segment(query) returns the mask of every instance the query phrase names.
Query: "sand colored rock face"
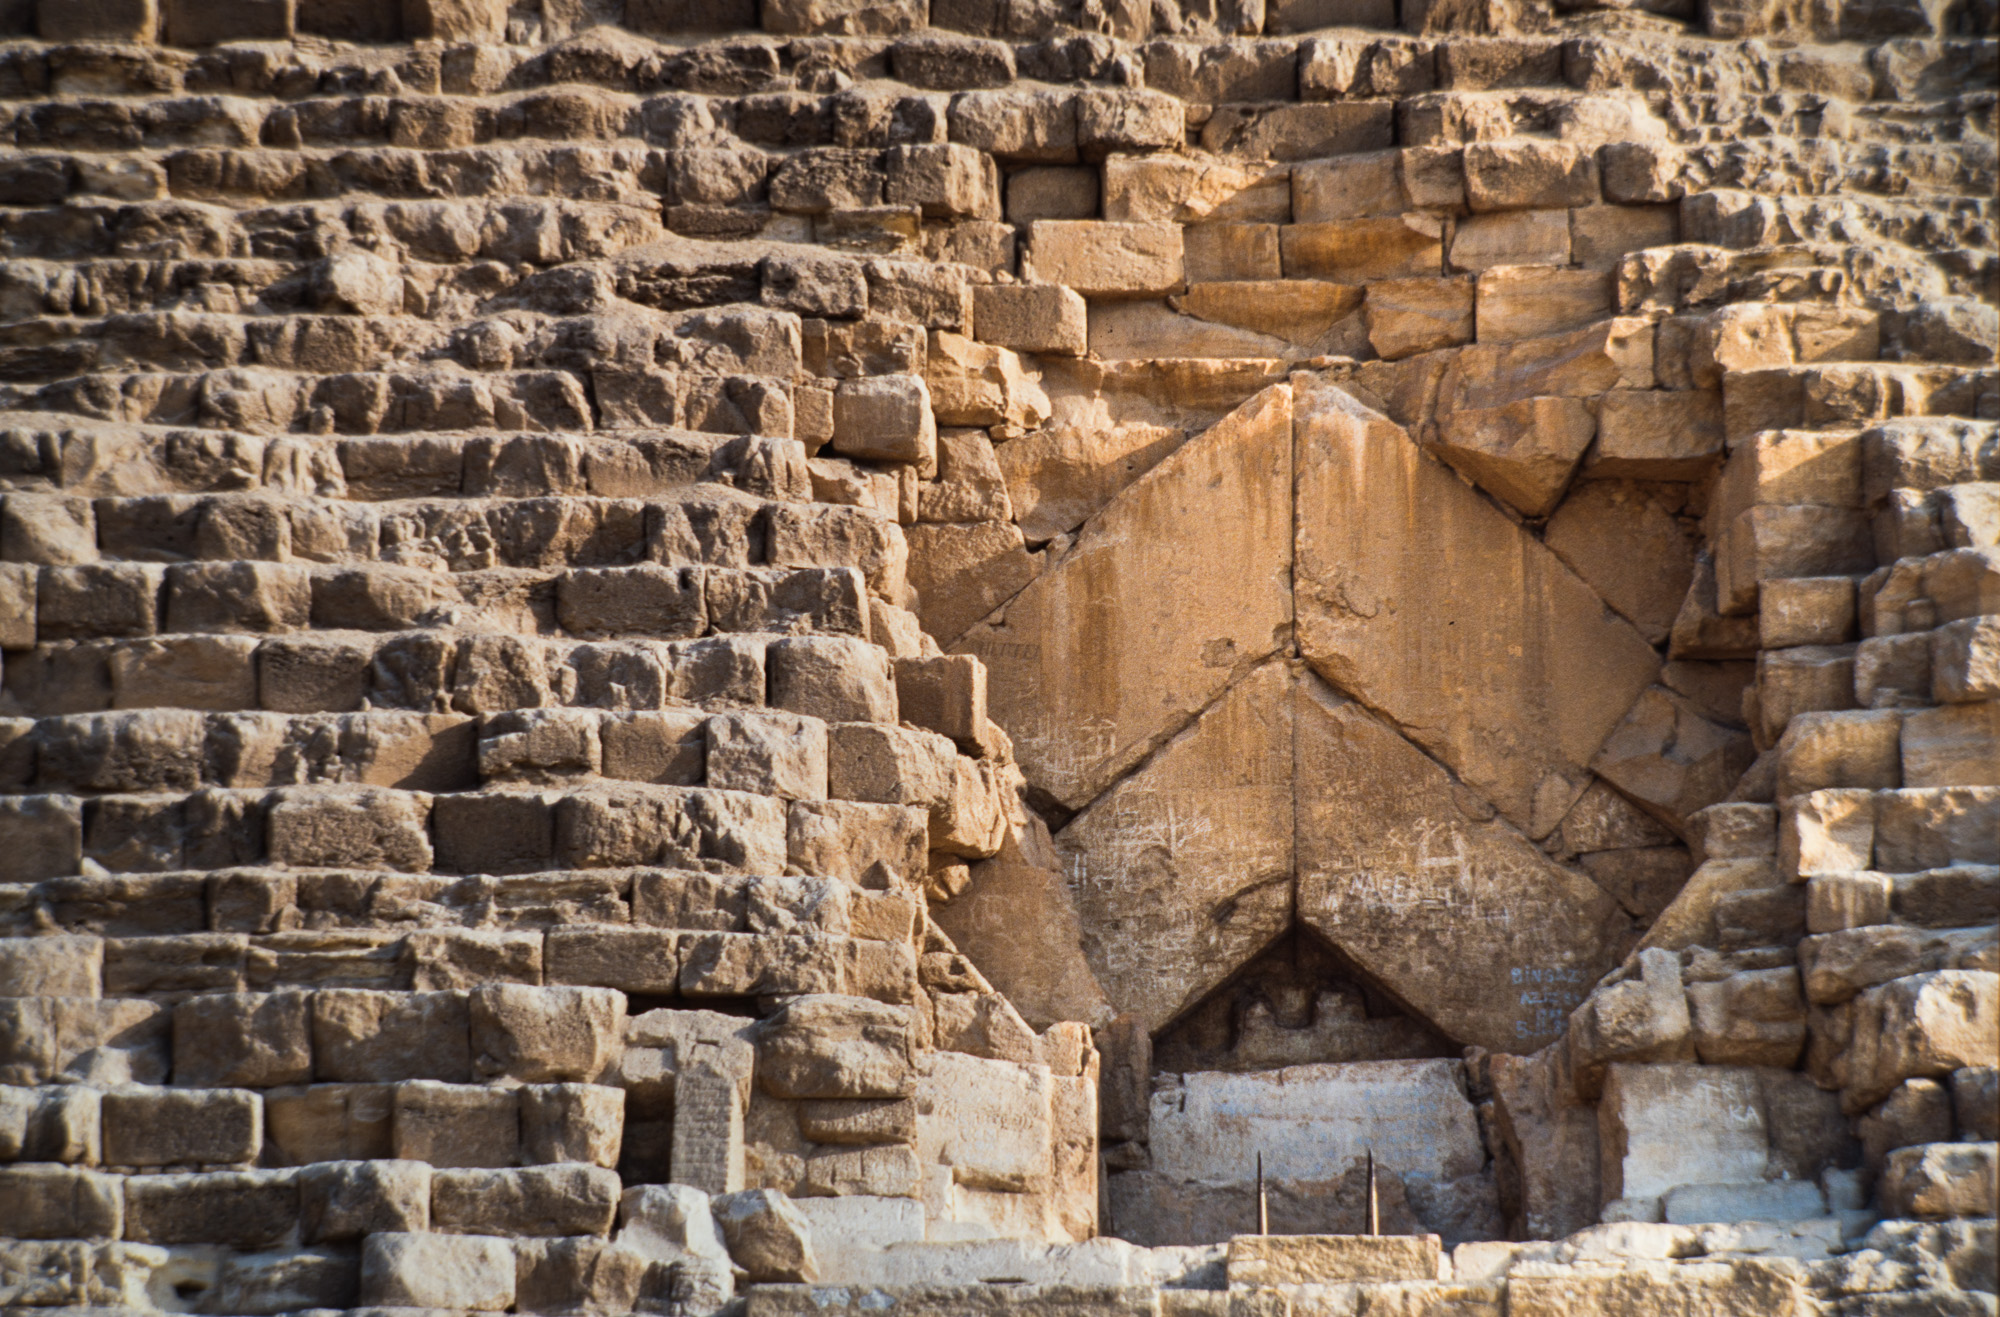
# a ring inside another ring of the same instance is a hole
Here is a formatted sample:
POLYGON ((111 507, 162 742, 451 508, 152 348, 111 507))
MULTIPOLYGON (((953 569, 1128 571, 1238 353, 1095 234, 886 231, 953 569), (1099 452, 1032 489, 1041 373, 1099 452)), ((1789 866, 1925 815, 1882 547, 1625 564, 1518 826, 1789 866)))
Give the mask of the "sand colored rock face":
POLYGON ((2000 295, 1992 253, 1995 6, 1883 0, 1404 0, 7 0, 0 12, 0 1302, 10 1312, 891 1314, 1956 1313, 1991 1309, 2000 950, 2000 295))

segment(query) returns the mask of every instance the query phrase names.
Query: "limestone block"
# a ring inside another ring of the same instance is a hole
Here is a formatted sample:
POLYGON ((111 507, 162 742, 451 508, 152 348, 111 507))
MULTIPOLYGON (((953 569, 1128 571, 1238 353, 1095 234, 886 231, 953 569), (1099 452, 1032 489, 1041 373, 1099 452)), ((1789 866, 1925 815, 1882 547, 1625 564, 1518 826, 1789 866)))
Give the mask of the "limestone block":
POLYGON ((1240 1235, 1229 1240, 1226 1267, 1230 1289, 1253 1289, 1268 1286, 1368 1283, 1435 1280, 1440 1272, 1441 1252, 1437 1235, 1240 1235))
POLYGON ((347 1242, 382 1233, 420 1233, 429 1230, 432 1186, 431 1166, 418 1160, 325 1161, 302 1168, 298 1174, 301 1238, 306 1244, 347 1242))
POLYGON ((504 1311, 513 1305, 516 1293, 516 1262, 514 1248, 507 1239, 467 1235, 384 1233, 370 1234, 362 1247, 361 1302, 392 1307, 440 1308, 476 1311, 504 1311))
POLYGON ((191 997, 174 1008, 173 1043, 173 1074, 175 1084, 195 1088, 263 1088, 309 1082, 312 1073, 310 1006, 308 994, 299 991, 267 994, 204 994, 191 997))
POLYGON ((1094 220, 1098 214, 1098 171, 1079 164, 1052 164, 1013 172, 1006 181, 1006 218, 1017 224, 1029 224, 1035 220, 1094 220))
POLYGON ((84 936, 55 934, 41 937, 0 942, 0 996, 13 997, 43 996, 89 998, 101 996, 104 954, 102 939, 84 936))
POLYGON ((1282 225, 1279 233, 1282 267, 1286 279, 1315 278, 1350 284, 1372 284, 1379 280, 1436 278, 1443 274, 1442 224, 1430 215, 1412 214, 1391 217, 1282 225))
POLYGON ((121 1178, 78 1168, 45 1164, 0 1167, 0 1234, 9 1239, 119 1238, 122 1231, 123 1198, 121 1178))
POLYGON ((1584 469, 1588 477, 1658 480, 1698 479, 1711 469, 1724 451, 1721 399, 1718 392, 1697 390, 1654 391, 1619 389, 1605 393, 1599 401, 1597 443, 1584 469))
MULTIPOLYGON (((1040 571, 1040 562, 1026 551, 1021 529, 1011 524, 986 522, 969 525, 916 525, 907 531, 911 557, 910 583, 918 596, 913 606, 923 623, 923 629, 944 644, 954 643, 966 630, 1020 592, 1040 571)), ((1026 441, 1016 440, 1008 449, 1026 441)))
POLYGON ((479 1077, 505 1077, 532 1083, 561 1082, 592 1082, 617 1062, 626 1022, 624 994, 610 989, 586 987, 538 987, 506 984, 475 988, 467 998, 473 1070, 479 1077))
POLYGON ((90 1165, 101 1161, 101 1127, 100 1092, 82 1085, 67 1084, 34 1088, 11 1086, 0 1090, 0 1160, 90 1165))
POLYGON ((1854 646, 1801 646, 1759 653, 1754 705, 1746 711, 1752 715, 1753 729, 1766 745, 1779 741, 1793 718, 1807 712, 1843 710, 1853 708, 1855 652, 1854 646))
POLYGON ((1545 207, 1593 206, 1600 199, 1596 153, 1576 143, 1520 139, 1508 141, 1469 143, 1463 157, 1468 202, 1474 212, 1545 207))
MULTIPOLYGON (((1625 256, 1652 248, 1672 245, 1679 239, 1679 209, 1674 205, 1646 204, 1589 206, 1571 210, 1572 257, 1577 264, 1591 269, 1616 270, 1625 256)), ((1608 172, 1604 181, 1607 198, 1614 196, 1614 186, 1608 172)), ((1600 152, 1600 166, 1605 163, 1600 152)))
POLYGON ((1642 693, 1592 761, 1593 769, 1685 836, 1689 816, 1727 796, 1756 755, 1748 737, 1704 717, 1690 700, 1661 686, 1652 686, 1642 693))
POLYGON ((1337 156, 1332 159, 1298 163, 1291 171, 1292 218, 1299 223, 1315 223, 1373 216, 1396 216, 1410 208, 1404 194, 1399 152, 1381 151, 1337 156))
POLYGON ((519 1096, 523 1158, 536 1163, 569 1162, 616 1168, 624 1123, 625 1095, 622 1089, 611 1086, 567 1083, 523 1086, 519 1096))
POLYGON ((12 861, 20 880, 27 881, 76 873, 81 859, 82 833, 82 802, 75 797, 51 796, 12 797, 0 800, 0 822, 13 840, 12 861))
POLYGON ((908 1093, 911 1082, 911 1018, 906 1008, 842 996, 805 996, 791 1002, 764 1022, 757 1037, 759 1085, 768 1093, 782 1098, 895 1098, 908 1093))
POLYGON ((1290 390, 1268 389, 1132 484, 1092 522, 1062 562, 1009 602, 1003 618, 986 622, 950 643, 981 658, 994 675, 989 690, 994 718, 1007 728, 1028 779, 1071 807, 1081 806, 1171 735, 1247 667, 1270 652, 1289 615, 1290 390), (1189 588, 1225 564, 1232 584, 1228 591, 1189 588))
POLYGON ((1977 1143, 1940 1142, 1899 1149, 1889 1155, 1880 1193, 1886 1211, 1900 1218, 1934 1219, 1960 1217, 1990 1217, 1996 1209, 1995 1179, 2000 1177, 2000 1156, 1995 1156, 1998 1145, 1990 1141, 1977 1143))
POLYGON ((897 721, 895 690, 886 653, 880 647, 847 637, 788 637, 773 642, 767 650, 770 690, 769 701, 773 706, 829 722, 855 722, 870 721, 892 724, 897 721))
POLYGON ((2000 1126, 2000 1073, 1993 1067, 1966 1067, 1954 1072, 1951 1084, 1952 1099, 1960 1141, 1993 1141, 2000 1126))
POLYGON ((1479 344, 1456 355, 1439 386, 1439 411, 1443 413, 1462 408, 1491 408, 1530 398, 1546 396, 1589 399, 1610 389, 1650 389, 1654 383, 1654 327, 1640 319, 1622 317, 1599 321, 1582 329, 1504 344, 1479 344))
POLYGON ((936 427, 930 391, 923 377, 913 375, 883 375, 841 381, 834 393, 832 449, 848 456, 895 462, 910 462, 929 467, 935 460, 936 427))
POLYGON ((1843 1105, 1851 1112, 1865 1111, 1907 1078, 1943 1076, 1962 1066, 1995 1064, 1996 1013, 2000 1013, 2000 976, 1988 971, 1952 969, 1913 975, 1865 990, 1857 1000, 1854 1038, 1850 1048, 1843 1105))
POLYGON ((974 289, 975 324, 979 341, 1018 351, 1080 357, 1085 349, 1085 300, 1071 289, 1055 284, 1029 284, 1021 285, 981 285, 974 289))
POLYGON ((997 168, 989 157, 968 147, 954 143, 894 146, 885 158, 886 198, 891 205, 918 205, 927 217, 997 219, 999 211, 999 180, 997 168))
POLYGON ((922 1178, 922 1169, 913 1150, 907 1147, 876 1147, 819 1150, 806 1159, 800 1192, 809 1196, 831 1196, 862 1195, 878 1197, 910 1196, 918 1192, 922 1178))
POLYGON ((1283 222, 1291 218, 1290 166, 1215 158, 1196 160, 1156 155, 1140 157, 1113 156, 1104 163, 1104 218, 1117 221, 1234 222, 1283 222))
POLYGON ((608 1234, 614 1220, 621 1191, 618 1174, 603 1167, 571 1164, 510 1169, 439 1170, 433 1175, 432 1226, 441 1232, 519 1237, 608 1234))
POLYGON ((1893 879, 1885 874, 1863 871, 1822 873, 1808 880, 1808 930, 1818 934, 1893 923, 1892 907, 1893 879))
MULTIPOLYGON (((0 505, 0 551, 9 563, 25 565, 11 570, 25 587, 31 605, 36 584, 33 564, 71 566, 95 563, 99 556, 93 506, 89 499, 56 494, 14 491, 0 505)), ((32 644, 34 631, 28 630, 27 643, 32 644)))
POLYGON ((1946 1085, 1929 1079, 1906 1080, 1886 1099, 1857 1123, 1857 1131, 1863 1146, 1867 1166, 1879 1175, 1888 1154, 1895 1150, 1921 1144, 1951 1141, 1954 1122, 1952 1096, 1946 1085))
POLYGON ((312 993, 312 1051, 315 1077, 320 1080, 378 1082, 424 1079, 463 1082, 472 1078, 469 1017, 465 993, 450 991, 406 994, 337 988, 312 993))
POLYGON ((701 785, 705 767, 705 742, 703 732, 705 720, 695 711, 651 711, 619 714, 606 718, 600 726, 604 775, 616 779, 674 785, 701 785))
POLYGON ((1800 645, 1833 645, 1853 640, 1856 615, 1855 583, 1848 577, 1806 577, 1770 581, 1764 585, 1759 594, 1759 637, 1762 648, 1772 649, 1800 645))
POLYGON ((706 784, 720 789, 745 791, 787 799, 824 799, 827 794, 827 727, 819 718, 770 713, 728 713, 712 716, 705 725, 706 784))
MULTIPOLYGON (((1572 488, 1544 529, 1544 542, 1619 612, 1655 644, 1667 639, 1695 574, 1696 542, 1678 518, 1679 500, 1655 486, 1589 478, 1572 488)), ((1738 700, 1731 699, 1727 721, 1735 722, 1738 700)))
POLYGON ((1369 342, 1378 357, 1388 362, 1473 341, 1475 330, 1475 287, 1466 279, 1414 278, 1377 280, 1368 285, 1365 312, 1369 342))
POLYGON ((710 1202, 714 1220, 726 1240, 731 1260, 755 1283, 797 1283, 814 1281, 819 1273, 810 1226, 784 1193, 768 1188, 721 1195, 710 1202))
POLYGON ((1677 954, 1658 948, 1648 948, 1639 954, 1639 975, 1593 992, 1571 1017, 1567 1039, 1568 1053, 1579 1096, 1590 1098, 1600 1092, 1608 1066, 1616 1063, 1688 1061, 1694 1054, 1688 996, 1684 993, 1677 954))
POLYGON ((1810 1299, 1799 1276, 1759 1258, 1679 1267, 1663 1274, 1638 1270, 1608 1274, 1566 1274, 1559 1276, 1509 1277, 1507 1310, 1516 1317, 1561 1317, 1579 1311, 1616 1311, 1623 1307, 1670 1304, 1723 1317, 1750 1317, 1761 1314, 1794 1316, 1809 1310, 1810 1299))
POLYGON ((697 568, 650 565, 571 571, 559 578, 557 589, 557 615, 565 631, 578 636, 632 636, 686 637, 700 634, 706 625, 701 574, 697 568))
MULTIPOLYGON (((943 736, 910 728, 878 723, 838 723, 828 729, 828 777, 830 794, 843 799, 931 807, 945 802, 952 795, 954 767, 959 758, 952 744, 943 736)), ((905 690, 904 665, 924 660, 900 660, 896 666, 898 694, 905 690)))
POLYGON ((1151 1118, 1155 1168, 1177 1181, 1245 1181, 1258 1149, 1284 1146, 1283 1178, 1295 1181, 1336 1181, 1372 1147, 1380 1171, 1413 1182, 1440 1185, 1477 1172, 1481 1161, 1475 1116, 1456 1081, 1457 1061, 1423 1060, 1298 1066, 1239 1075, 1200 1073, 1179 1076, 1179 1088, 1153 1094, 1151 1118))
POLYGON ((1693 1044, 1704 1065, 1757 1065, 1789 1068, 1795 1064, 1806 1042, 1806 1010, 1798 972, 1791 967, 1740 972, 1718 981, 1693 984, 1687 988, 1688 1003, 1693 1015, 1693 1044))
POLYGON ((282 1243, 299 1225, 299 1194, 295 1172, 288 1170, 257 1170, 204 1174, 161 1174, 128 1177, 125 1184, 125 1237, 135 1242, 166 1245, 212 1244, 247 1250, 270 1247, 282 1243))
POLYGON ((632 787, 566 795, 557 806, 555 848, 558 865, 580 868, 604 868, 649 864, 685 866, 700 858, 722 861, 731 868, 772 873, 783 869, 785 802, 744 793, 632 787))
POLYGON ((264 1093, 268 1143, 274 1163, 288 1165, 391 1156, 392 1088, 388 1085, 335 1083, 271 1090, 264 1093))
POLYGON ((547 983, 612 988, 626 993, 669 994, 676 990, 679 974, 679 939, 672 933, 654 929, 606 927, 549 930, 544 947, 543 976, 547 983))
POLYGON ((556 782, 570 776, 596 774, 602 767, 602 748, 599 733, 600 718, 592 711, 564 709, 509 710, 489 716, 480 724, 478 750, 480 780, 487 782, 520 782, 534 784, 556 782))
POLYGON ((1952 786, 2000 786, 2000 753, 2000 701, 1946 705, 1935 709, 1908 712, 1901 720, 1901 781, 1894 784, 1914 788, 1931 788, 1952 786))
POLYGON ((1861 992, 1915 974, 1947 969, 1977 969, 1990 962, 1993 941, 1989 932, 1973 929, 1935 931, 1876 925, 1805 938, 1800 945, 1800 961, 1807 998, 1819 1006, 1838 1006, 1861 992))
POLYGON ((1900 874, 1965 862, 1981 864, 2000 863, 2000 789, 1988 787, 1953 787, 1949 788, 1910 788, 1877 795, 1875 868, 1900 874))
POLYGON ((1778 795, 1781 800, 1826 788, 1892 789, 1903 784, 1899 743, 1904 716, 1901 710, 1801 713, 1792 717, 1778 746, 1778 795))
POLYGON ((1011 162, 1049 164, 1067 163, 1077 159, 1078 131, 1075 98, 1068 92, 1053 90, 1003 90, 962 92, 952 98, 947 115, 950 139, 1011 162))
POLYGON ((176 564, 166 572, 165 628, 181 632, 216 631, 278 632, 300 629, 308 624, 311 606, 309 577, 305 569, 297 565, 257 562, 176 564))
POLYGON ((914 883, 928 870, 924 858, 928 828, 928 811, 916 807, 833 800, 820 802, 795 802, 790 809, 787 826, 787 859, 802 872, 842 880, 873 890, 914 883))
POLYGON ((520 1146, 519 1096, 518 1090, 412 1080, 398 1085, 393 1091, 391 1145, 396 1158, 447 1167, 458 1166, 485 1167, 513 1165, 518 1159, 520 1146))
POLYGON ((1118 1011, 1130 1011, 1157 1030, 1280 932, 1290 918, 1292 786, 1291 674, 1275 662, 1256 670, 1159 751, 1139 772, 1115 784, 1056 837, 1059 870, 1069 877, 1091 974, 1118 1011))
POLYGON ((1992 617, 1969 617, 1949 622, 1930 633, 1930 677, 1932 697, 1943 704, 2000 700, 2000 621, 1992 617))
MULTIPOLYGON (((1585 765, 1658 670, 1658 660, 1637 630, 1606 612, 1595 593, 1526 533, 1418 450, 1397 427, 1328 386, 1301 392, 1296 592, 1301 650, 1316 672, 1397 723, 1531 836, 1547 835, 1589 783, 1585 765), (1427 531, 1420 544, 1412 540, 1394 509, 1421 506, 1427 531), (1532 721, 1509 715, 1502 726, 1500 710, 1537 709, 1532 721), (1476 593, 1455 583, 1483 581, 1476 593)), ((1602 338, 1581 340, 1586 354, 1602 354, 1602 338)))
POLYGON ((1840 788, 1812 792, 1789 802, 1780 817, 1779 869, 1788 877, 1804 880, 1823 874, 1871 868, 1878 814, 1874 795, 1866 788, 1840 788))
POLYGON ((552 1311, 585 1304, 599 1311, 634 1311, 654 1263, 638 1253, 595 1238, 574 1238, 521 1240, 516 1244, 517 1270, 516 1305, 523 1311, 552 1311))
POLYGON ((98 2, 72 5, 37 5, 36 10, 37 33, 46 42, 108 41, 144 43, 154 40, 158 23, 157 4, 152 0, 98 0, 98 2))
POLYGON ((1458 408, 1442 420, 1432 451, 1471 479, 1527 516, 1544 517, 1556 506, 1595 432, 1595 421, 1580 399, 1555 397, 1521 399, 1495 408, 1458 408))
POLYGON ((1577 329, 1613 314, 1612 280, 1608 272, 1566 269, 1558 266, 1491 266, 1478 275, 1476 329, 1479 343, 1504 343, 1577 329))
POLYGON ((246 1164, 255 1160, 263 1142, 263 1104, 257 1093, 238 1089, 135 1089, 105 1094, 102 1105, 104 1152, 108 1164, 132 1166, 155 1166, 197 1164, 246 1164))
POLYGON ((1186 276, 1191 287, 1212 282, 1239 281, 1261 281, 1275 283, 1281 279, 1282 271, 1277 225, 1216 222, 1188 227, 1183 235, 1186 276))
POLYGON ((1572 251, 1569 212, 1565 210, 1527 209, 1475 215, 1456 225, 1450 246, 1448 266, 1451 270, 1476 273, 1496 266, 1544 265, 1565 266, 1570 263, 1572 251))
POLYGON ((1022 260, 1022 275, 1028 283, 1062 284, 1087 297, 1161 295, 1177 291, 1184 282, 1183 235, 1176 224, 1041 220, 1029 225, 1029 247, 1022 260))
POLYGON ((1045 1191, 1052 1171, 1052 1084, 1045 1066, 979 1058, 955 1052, 938 1052, 931 1055, 928 1072, 918 1076, 913 1087, 918 1110, 917 1153, 922 1164, 947 1166, 954 1185, 1009 1193, 1045 1191))
POLYGON ((367 788, 338 790, 320 789, 285 789, 275 793, 268 816, 270 857, 279 864, 299 867, 339 865, 417 872, 430 868, 433 853, 425 829, 431 802, 428 794, 367 788))
POLYGON ((1599 1116, 1602 1145, 1603 1200, 1659 1197, 1683 1184, 1761 1184, 1770 1168, 1769 1127, 1757 1070, 1740 1067, 1676 1065, 1615 1065, 1608 1070, 1599 1116))
POLYGON ((118 564, 45 567, 37 578, 37 638, 41 641, 151 635, 157 627, 165 569, 149 564, 123 563, 118 564))

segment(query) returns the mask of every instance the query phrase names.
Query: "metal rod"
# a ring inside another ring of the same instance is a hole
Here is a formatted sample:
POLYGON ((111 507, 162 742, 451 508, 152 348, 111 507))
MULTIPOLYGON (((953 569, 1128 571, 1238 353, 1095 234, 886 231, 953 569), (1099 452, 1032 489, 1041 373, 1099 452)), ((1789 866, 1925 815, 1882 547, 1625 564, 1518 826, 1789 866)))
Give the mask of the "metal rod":
POLYGON ((1258 1222, 1258 1235, 1269 1235, 1268 1222, 1268 1208, 1261 1151, 1258 1151, 1256 1167, 1258 1222))
POLYGON ((1367 1225, 1366 1232, 1370 1237, 1380 1234, 1379 1205, 1377 1186, 1376 1170, 1371 1148, 1367 1149, 1366 1160, 1367 1188, 1367 1225))

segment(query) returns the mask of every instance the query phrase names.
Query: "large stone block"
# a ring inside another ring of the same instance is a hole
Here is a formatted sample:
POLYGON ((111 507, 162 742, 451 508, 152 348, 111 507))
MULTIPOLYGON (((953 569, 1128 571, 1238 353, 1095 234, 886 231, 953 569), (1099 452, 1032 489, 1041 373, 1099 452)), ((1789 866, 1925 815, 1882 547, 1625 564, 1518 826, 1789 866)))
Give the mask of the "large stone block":
POLYGON ((930 1057, 928 1071, 917 1078, 914 1089, 918 1110, 917 1151, 920 1163, 949 1167, 952 1183, 968 1188, 1007 1192, 1046 1192, 1053 1169, 1052 1084, 1045 1066, 973 1057, 954 1052, 937 1052, 930 1057))
POLYGON ((622 1049, 626 1015, 624 994, 613 989, 589 987, 539 987, 505 984, 478 988, 469 993, 469 1031, 474 1073, 481 1077, 504 1077, 531 1083, 592 1082, 616 1063, 622 1049))
POLYGON ((1595 593, 1539 543, 1418 450, 1398 427, 1332 386, 1314 382, 1299 386, 1300 465, 1296 539, 1298 632, 1303 656, 1330 684, 1381 711, 1532 837, 1547 835, 1589 783, 1587 764, 1660 665, 1636 629, 1607 612, 1595 593))
POLYGON ((912 1085, 912 1025, 909 1009, 845 996, 807 996, 798 998, 765 1021, 759 1030, 757 1075, 760 1086, 775 1096, 787 1098, 880 1098, 904 1096, 912 1085))
POLYGON ((1869 1108, 1908 1078, 1941 1076, 1965 1066, 1995 1065, 2000 1049, 2000 976, 1990 971, 1947 969, 1903 977, 1861 993, 1855 1005, 1853 1040, 1849 1049, 1844 1105, 1853 1113, 1869 1108))
POLYGON ((1739 1067, 1675 1065, 1613 1065, 1609 1071, 1599 1112, 1602 1147, 1603 1200, 1659 1198, 1680 1185, 1762 1183, 1770 1169, 1769 1128, 1757 1071, 1739 1067))
POLYGON ((1009 602, 1003 618, 971 629, 953 647, 982 657, 990 671, 989 702, 994 719, 1007 728, 1029 780, 1072 808, 1083 806, 1184 724, 1233 680, 1276 647, 1288 622, 1291 459, 1290 389, 1267 390, 1132 484, 1091 522, 1064 560, 1009 602))
POLYGON ((1272 1286, 1341 1284, 1436 1280, 1440 1272, 1441 1251, 1437 1235, 1244 1235, 1230 1239, 1225 1267, 1230 1287, 1253 1289, 1272 1286))
POLYGON ((1055 837, 1063 881, 1074 902, 1084 958, 1114 1012, 1131 1012, 1152 1031, 1161 1028, 1284 930, 1292 918, 1293 824, 1293 673, 1287 664, 1272 661, 1241 680, 1136 772, 1115 784, 1055 837))
POLYGON ((362 1303, 392 1307, 453 1309, 463 1311, 504 1311, 513 1305, 516 1292, 516 1260, 513 1246, 507 1239, 468 1235, 383 1233, 368 1235, 363 1248, 361 1292, 362 1303))
POLYGON ((597 1235, 608 1234, 616 1214, 621 1188, 616 1172, 600 1167, 569 1164, 511 1169, 470 1169, 438 1171, 433 1177, 432 1217, 434 1229, 451 1233, 482 1234, 512 1237, 597 1235))
POLYGON ((255 1160, 263 1144, 263 1104, 258 1094, 246 1090, 136 1089, 107 1094, 103 1100, 104 1155, 108 1164, 147 1167, 208 1164, 247 1164, 255 1160))
POLYGON ((1038 220, 1029 227, 1029 248, 1023 259, 1023 277, 1030 283, 1062 284, 1085 296, 1156 296, 1177 291, 1184 282, 1182 230, 1177 224, 1038 220))

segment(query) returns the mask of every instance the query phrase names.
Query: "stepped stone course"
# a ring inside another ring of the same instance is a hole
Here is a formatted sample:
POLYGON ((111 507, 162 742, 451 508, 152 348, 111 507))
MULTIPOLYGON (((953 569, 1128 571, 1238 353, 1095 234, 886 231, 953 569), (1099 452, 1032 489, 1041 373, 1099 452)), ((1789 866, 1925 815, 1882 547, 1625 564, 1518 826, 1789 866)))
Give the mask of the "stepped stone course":
POLYGON ((2000 10, 1964 3, 1542 0, 8 0, 0 5, 0 1312, 1220 1315, 1993 1313, 2000 1011, 2000 254, 1995 253, 2000 10))

